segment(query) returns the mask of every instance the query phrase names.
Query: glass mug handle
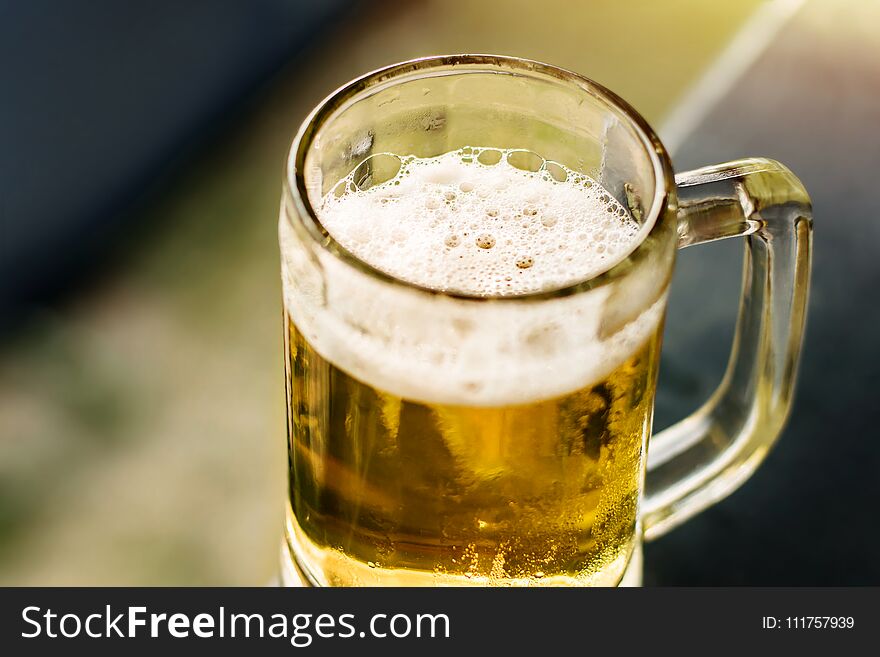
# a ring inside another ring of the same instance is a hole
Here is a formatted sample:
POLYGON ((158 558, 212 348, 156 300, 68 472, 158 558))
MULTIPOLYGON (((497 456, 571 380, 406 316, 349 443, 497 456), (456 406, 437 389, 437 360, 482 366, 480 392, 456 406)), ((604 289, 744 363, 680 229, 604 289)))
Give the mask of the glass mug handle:
POLYGON ((790 411, 803 334, 810 276, 812 215, 810 199, 800 181, 782 164, 769 159, 749 158, 677 174, 678 195, 678 248, 736 236, 746 237, 742 294, 731 355, 723 380, 709 400, 692 415, 654 436, 649 443, 645 494, 642 517, 646 540, 656 538, 734 491, 752 474, 778 437, 790 411))

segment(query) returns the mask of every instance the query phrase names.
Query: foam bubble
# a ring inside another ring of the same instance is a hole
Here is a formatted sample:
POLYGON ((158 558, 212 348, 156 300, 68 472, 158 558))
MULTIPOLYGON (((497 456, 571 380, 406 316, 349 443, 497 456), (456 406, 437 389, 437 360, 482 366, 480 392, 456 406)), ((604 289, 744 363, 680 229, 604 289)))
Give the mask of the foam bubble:
POLYGON ((385 182, 367 187, 354 184, 356 175, 365 178, 367 159, 322 199, 318 215, 325 228, 342 246, 367 263, 395 277, 427 287, 483 296, 505 296, 540 291, 588 279, 613 266, 632 249, 639 227, 618 202, 591 178, 526 151, 470 147, 431 158, 399 157, 384 153, 371 157, 398 158, 401 163, 396 175, 385 182))

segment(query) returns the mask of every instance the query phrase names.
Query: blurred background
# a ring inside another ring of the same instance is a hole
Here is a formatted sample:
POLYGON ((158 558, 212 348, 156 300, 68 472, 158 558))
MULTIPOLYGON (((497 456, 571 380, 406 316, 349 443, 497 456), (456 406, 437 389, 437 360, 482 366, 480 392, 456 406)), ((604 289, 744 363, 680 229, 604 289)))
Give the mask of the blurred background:
MULTIPOLYGON (((292 136, 307 112, 330 91, 366 70, 421 55, 461 52, 513 54, 571 68, 615 90, 645 115, 668 145, 680 170, 749 155, 774 157, 791 166, 811 192, 815 210, 814 284, 799 394, 788 429, 757 475, 732 497, 647 548, 647 584, 880 584, 878 505, 880 498, 878 307, 880 236, 874 180, 880 168, 880 3, 875 0, 583 0, 321 0, 238 0, 49 2, 0 0, 0 424, 0 585, 265 584, 275 575, 286 485, 279 281, 276 230, 283 164, 292 136)), ((697 407, 720 380, 730 343, 740 282, 741 244, 733 241, 681 252, 669 310, 655 425, 661 429, 697 407)))

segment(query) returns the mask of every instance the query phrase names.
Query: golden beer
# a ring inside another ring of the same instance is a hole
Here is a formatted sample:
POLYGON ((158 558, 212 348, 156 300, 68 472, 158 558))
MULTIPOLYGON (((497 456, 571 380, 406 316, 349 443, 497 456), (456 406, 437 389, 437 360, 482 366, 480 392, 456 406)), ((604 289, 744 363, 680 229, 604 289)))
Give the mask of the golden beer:
POLYGON ((290 504, 287 521, 288 543, 302 563, 319 564, 318 571, 306 574, 324 585, 616 585, 624 572, 635 539, 644 454, 650 427, 660 336, 659 331, 605 378, 564 395, 513 406, 487 407, 453 406, 400 398, 354 378, 318 354, 287 318, 290 435, 290 504))

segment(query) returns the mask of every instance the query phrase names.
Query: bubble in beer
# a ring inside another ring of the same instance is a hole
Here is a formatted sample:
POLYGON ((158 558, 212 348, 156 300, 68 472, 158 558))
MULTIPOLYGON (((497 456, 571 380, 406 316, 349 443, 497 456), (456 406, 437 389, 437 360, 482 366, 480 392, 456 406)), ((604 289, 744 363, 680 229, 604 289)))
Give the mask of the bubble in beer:
POLYGON ((565 167, 553 161, 547 161, 544 166, 545 171, 549 173, 552 178, 558 182, 565 182, 568 177, 567 172, 565 167))
POLYGON ((544 159, 531 151, 520 149, 514 149, 507 152, 507 160, 508 164, 517 169, 525 171, 536 172, 540 170, 544 164, 544 159))
POLYGON ((481 149, 477 157, 479 163, 486 165, 493 165, 499 163, 502 157, 502 151, 490 148, 484 148, 486 149, 481 149))
POLYGON ((490 249, 496 244, 496 239, 491 235, 486 233, 482 233, 476 237, 476 244, 479 248, 484 249, 490 249))
POLYGON ((591 278, 614 265, 633 248, 640 226, 615 198, 586 175, 522 149, 510 150, 472 146, 431 158, 378 154, 371 156, 368 167, 361 163, 323 198, 318 212, 323 227, 346 249, 369 264, 393 276, 425 287, 481 296, 519 295, 562 287, 591 278), (548 238, 557 231, 565 238, 548 238))

